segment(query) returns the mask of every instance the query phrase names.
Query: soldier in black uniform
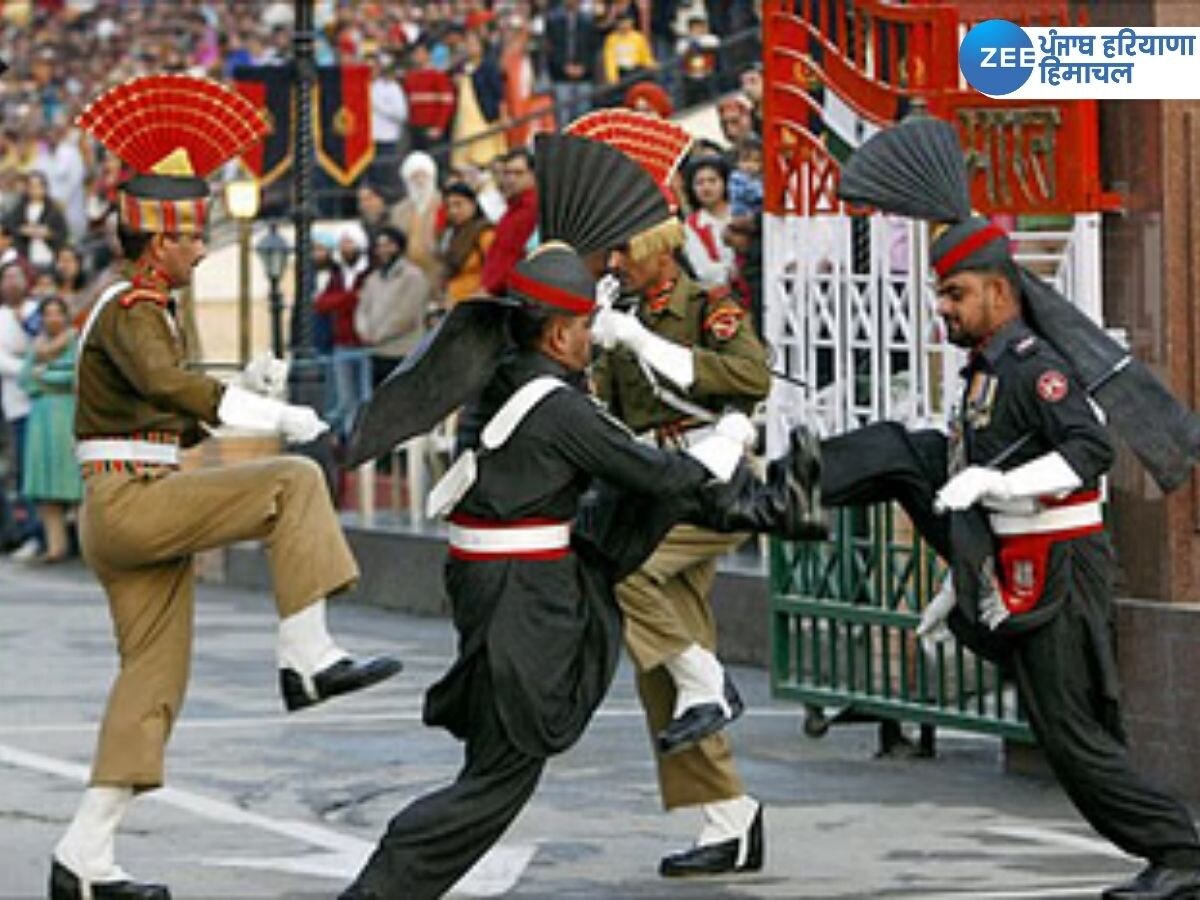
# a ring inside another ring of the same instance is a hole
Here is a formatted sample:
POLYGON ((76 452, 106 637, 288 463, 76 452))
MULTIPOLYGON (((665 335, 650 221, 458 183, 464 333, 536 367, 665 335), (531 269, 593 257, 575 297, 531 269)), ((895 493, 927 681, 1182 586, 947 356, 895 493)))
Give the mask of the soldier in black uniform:
POLYGON ((458 660, 426 697, 425 722, 445 727, 465 742, 466 762, 455 784, 415 801, 392 820, 376 851, 342 900, 381 898, 416 900, 441 896, 495 843, 532 794, 548 757, 566 750, 578 739, 609 685, 619 654, 621 624, 611 587, 618 576, 610 547, 597 546, 569 528, 584 494, 596 477, 642 496, 667 497, 697 493, 714 475, 728 479, 754 430, 741 413, 723 417, 710 437, 681 454, 639 444, 587 394, 583 373, 591 357, 590 323, 594 283, 577 254, 562 244, 543 245, 517 267, 509 284, 523 307, 513 312, 510 327, 516 349, 503 359, 462 428, 477 474, 463 483, 467 491, 452 505, 449 559, 444 576, 460 638, 458 660))
MULTIPOLYGON (((899 500, 927 540, 951 563, 957 599, 936 609, 965 644, 1012 669, 1024 710, 1054 772, 1075 805, 1096 830, 1130 854, 1150 861, 1148 867, 1130 882, 1103 893, 1108 900, 1200 897, 1200 842, 1186 808, 1133 771, 1124 742, 1112 634, 1113 555, 1101 514, 1100 479, 1114 459, 1110 439, 1068 363, 1022 318, 1020 273, 1008 254, 1006 234, 983 218, 972 218, 955 226, 930 248, 938 277, 938 308, 952 342, 970 349, 961 404, 949 440, 934 431, 908 433, 894 423, 879 423, 822 443, 821 489, 828 506, 899 500)), ((923 628, 935 625, 928 611, 923 628)))
POLYGON ((465 301, 454 308, 431 335, 378 389, 356 425, 346 462, 353 466, 426 429, 472 397, 459 426, 460 457, 430 494, 432 516, 450 512, 450 554, 445 577, 460 635, 460 658, 427 696, 425 721, 446 727, 466 743, 466 764, 454 785, 417 801, 397 816, 344 900, 382 897, 415 900, 442 895, 495 842, 527 801, 548 758, 575 743, 607 688, 617 660, 622 626, 613 586, 641 565, 676 522, 686 520, 727 531, 768 530, 794 537, 809 529, 814 503, 800 485, 814 479, 806 467, 812 459, 803 447, 770 467, 765 488, 738 461, 753 429, 741 413, 720 419, 708 439, 695 441, 684 455, 643 445, 587 395, 584 369, 590 360, 594 280, 570 245, 586 255, 620 242, 662 218, 667 208, 658 187, 638 166, 604 144, 571 135, 539 136, 540 233, 547 243, 518 266, 509 282, 515 299, 465 301), (546 170, 566 174, 562 180, 542 182, 546 170))

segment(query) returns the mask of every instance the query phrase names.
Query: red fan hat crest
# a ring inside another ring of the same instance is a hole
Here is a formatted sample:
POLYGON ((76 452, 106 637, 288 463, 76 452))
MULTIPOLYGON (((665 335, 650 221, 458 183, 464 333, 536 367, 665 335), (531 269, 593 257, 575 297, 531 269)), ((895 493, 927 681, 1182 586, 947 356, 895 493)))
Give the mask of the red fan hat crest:
POLYGON ((113 87, 90 103, 77 118, 77 124, 136 173, 119 187, 118 202, 121 224, 132 231, 155 233, 199 233, 204 230, 209 192, 207 176, 267 135, 269 127, 249 100, 212 80, 174 73, 140 77, 113 87))
POLYGON ((565 132, 608 144, 640 165, 654 180, 667 201, 671 214, 661 222, 633 237, 629 243, 630 254, 636 259, 642 259, 662 250, 682 246, 684 239, 682 227, 674 212, 677 206, 670 182, 691 145, 692 137, 686 130, 674 122, 649 114, 623 109, 605 109, 586 114, 568 126, 565 132))

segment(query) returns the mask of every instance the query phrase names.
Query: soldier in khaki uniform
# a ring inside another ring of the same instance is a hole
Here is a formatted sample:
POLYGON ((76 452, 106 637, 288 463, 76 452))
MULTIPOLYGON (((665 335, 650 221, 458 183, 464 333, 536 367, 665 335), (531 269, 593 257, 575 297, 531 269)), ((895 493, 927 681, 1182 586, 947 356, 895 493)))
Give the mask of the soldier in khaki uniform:
MULTIPOLYGON (((762 866, 763 849, 761 804, 746 795, 722 727, 739 714, 742 707, 715 654, 717 637, 709 596, 719 558, 746 540, 746 534, 719 534, 688 525, 676 526, 641 569, 618 586, 618 598, 625 615, 625 642, 636 665, 639 692, 656 745, 661 797, 667 809, 700 805, 706 822, 694 848, 664 857, 659 868, 664 877, 755 870, 762 866)), ((747 412, 769 392, 770 378, 765 352, 738 303, 730 297, 702 290, 681 270, 675 255, 682 241, 682 231, 675 221, 664 223, 613 254, 611 263, 621 276, 623 290, 639 297, 637 314, 600 313, 596 325, 597 341, 611 349, 598 360, 594 375, 598 394, 633 431, 663 447, 686 447, 706 433, 705 422, 664 400, 668 393, 717 414, 732 406, 747 412)))
POLYGON ((252 365, 235 386, 186 369, 183 340, 171 291, 187 285, 205 250, 203 232, 208 188, 203 176, 261 136, 259 118, 246 101, 213 83, 182 76, 148 77, 128 83, 96 100, 80 117, 80 124, 139 174, 123 184, 119 197, 120 239, 129 265, 128 280, 115 283, 98 299, 80 338, 76 431, 77 451, 87 485, 80 518, 83 553, 107 593, 121 667, 109 697, 88 789, 68 830, 55 849, 49 887, 51 900, 167 900, 166 886, 136 882, 114 862, 114 834, 135 793, 162 785, 164 748, 182 704, 189 670, 193 611, 193 553, 247 539, 266 541, 280 623, 278 655, 285 706, 291 711, 381 680, 400 670, 399 661, 384 657, 357 662, 335 644, 325 627, 325 598, 354 584, 359 572, 341 531, 319 467, 302 457, 280 457, 218 469, 179 472, 179 450, 202 437, 201 427, 222 424, 276 432, 291 441, 310 442, 328 427, 311 410, 262 396, 278 367, 252 365), (190 96, 194 115, 211 119, 190 147, 177 130, 166 139, 158 128, 190 96), (114 122, 146 124, 114 129, 114 122))

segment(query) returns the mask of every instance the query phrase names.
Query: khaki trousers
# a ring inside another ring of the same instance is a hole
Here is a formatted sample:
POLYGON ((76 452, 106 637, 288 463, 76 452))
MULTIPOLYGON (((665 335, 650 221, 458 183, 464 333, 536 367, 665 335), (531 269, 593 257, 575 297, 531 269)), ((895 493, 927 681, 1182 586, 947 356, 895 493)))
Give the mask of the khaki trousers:
MULTIPOLYGON (((673 528, 641 569, 624 580, 616 590, 624 614, 626 644, 637 669, 637 684, 652 741, 672 718, 676 694, 674 683, 663 663, 695 642, 715 653, 717 644, 716 628, 709 599, 718 559, 747 540, 747 534, 720 534, 684 524, 673 528)), ((666 810, 735 798, 745 791, 734 764, 730 743, 723 731, 682 752, 665 757, 655 753, 662 801, 666 810)))
POLYGON ((189 673, 193 622, 193 553, 248 539, 265 541, 278 613, 282 619, 357 581, 358 568, 344 538, 320 468, 307 458, 284 456, 211 470, 175 472, 159 477, 106 473, 89 475, 79 520, 84 558, 97 575, 108 596, 121 667, 110 693, 91 774, 91 784, 151 788, 162 785, 165 745, 182 704, 189 673))

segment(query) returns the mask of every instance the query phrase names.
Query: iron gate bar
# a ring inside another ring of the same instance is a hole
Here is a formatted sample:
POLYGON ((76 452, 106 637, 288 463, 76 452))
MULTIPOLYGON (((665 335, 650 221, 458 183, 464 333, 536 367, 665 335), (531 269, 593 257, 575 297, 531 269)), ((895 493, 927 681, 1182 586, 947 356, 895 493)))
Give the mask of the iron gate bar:
POLYGON ((820 545, 793 545, 772 541, 772 591, 773 687, 778 696, 799 700, 810 706, 840 709, 839 716, 867 716, 962 728, 1019 741, 1033 739, 997 670, 955 643, 937 646, 931 655, 922 651, 914 634, 922 599, 932 595, 940 570, 935 554, 907 529, 901 532, 897 512, 884 505, 835 513, 834 540, 820 545))

